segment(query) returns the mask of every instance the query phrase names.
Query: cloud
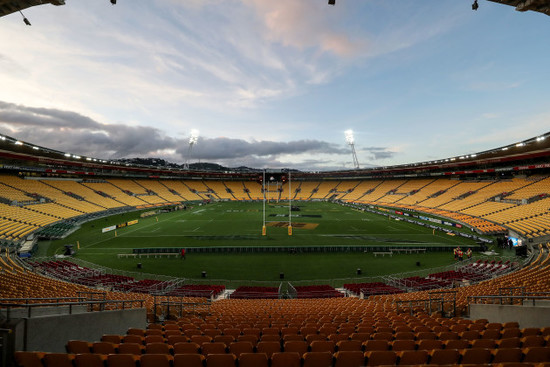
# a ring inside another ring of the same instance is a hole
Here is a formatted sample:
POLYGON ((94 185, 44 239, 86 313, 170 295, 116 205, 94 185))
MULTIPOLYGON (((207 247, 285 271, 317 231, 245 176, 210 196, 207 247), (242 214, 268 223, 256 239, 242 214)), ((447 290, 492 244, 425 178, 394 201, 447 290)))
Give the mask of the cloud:
POLYGON ((380 160, 393 158, 397 153, 394 151, 388 149, 390 148, 378 147, 364 147, 366 148, 361 148, 360 151, 362 153, 364 152, 369 159, 374 160, 380 160))
MULTIPOLYGON (((231 166, 249 165, 256 168, 267 167, 286 167, 314 169, 329 169, 333 167, 342 167, 341 160, 348 155, 349 151, 345 146, 314 139, 302 139, 284 142, 265 140, 248 140, 226 137, 201 137, 189 155, 188 139, 184 136, 176 138, 168 136, 158 128, 146 126, 134 126, 123 124, 105 124, 78 113, 57 109, 32 107, 0 101, 0 127, 16 138, 36 145, 80 155, 106 159, 137 157, 158 157, 181 163, 188 159, 195 161, 199 160, 219 163, 231 166)), ((387 153, 384 148, 369 148, 375 157, 380 157, 387 153)))

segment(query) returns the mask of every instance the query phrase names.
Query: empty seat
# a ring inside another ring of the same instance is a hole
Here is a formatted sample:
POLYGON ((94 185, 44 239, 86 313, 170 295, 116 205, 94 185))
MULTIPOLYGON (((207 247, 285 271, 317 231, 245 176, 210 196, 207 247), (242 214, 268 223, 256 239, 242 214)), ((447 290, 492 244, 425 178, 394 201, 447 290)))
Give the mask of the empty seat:
POLYGON ((239 341, 231 343, 230 342, 229 348, 229 352, 235 354, 238 359, 240 355, 242 353, 252 353, 254 349, 254 345, 251 342, 247 341, 239 341))
POLYGON ((332 354, 333 353, 326 351, 322 352, 308 352, 303 355, 303 367, 332 367, 332 361, 333 363, 332 354))
POLYGON ((107 356, 107 366, 110 367, 136 367, 138 361, 139 361, 140 357, 136 355, 130 354, 112 354, 107 356))
POLYGON ((202 354, 194 353, 184 353, 180 354, 174 354, 173 365, 175 367, 204 367, 205 358, 202 354))
POLYGON ((101 341, 104 342, 108 342, 116 344, 118 344, 122 342, 122 336, 118 335, 109 334, 105 334, 101 337, 101 341))
POLYGON ((365 358, 363 352, 358 350, 353 351, 339 351, 334 354, 334 367, 360 367, 365 365, 365 358))
POLYGON ((430 352, 429 364, 442 365, 453 365, 458 364, 458 362, 460 355, 459 351, 454 349, 435 349, 430 352))
POLYGON ((167 343, 171 345, 175 345, 177 343, 185 342, 189 342, 189 338, 187 336, 183 335, 169 335, 171 336, 167 336, 167 343))
POLYGON ((362 342, 357 340, 341 340, 343 341, 338 341, 336 344, 338 352, 339 351, 361 351, 362 349, 362 342))
POLYGON ((164 337, 161 335, 147 335, 144 340, 145 345, 146 344, 155 343, 164 343, 165 341, 164 337))
POLYGON ((521 342, 520 338, 516 337, 504 339, 497 340, 498 349, 499 348, 518 348, 521 346, 521 342))
POLYGON ((461 364, 486 364, 490 363, 492 356, 491 350, 482 348, 476 348, 474 349, 465 349, 461 351, 461 364))
POLYGON ((371 333, 367 333, 365 332, 363 333, 354 333, 350 335, 350 340, 357 340, 363 342, 371 339, 371 333))
POLYGON ((209 336, 205 335, 194 335, 190 337, 190 341, 198 344, 201 345, 204 343, 211 342, 212 340, 213 339, 209 336))
POLYGON ((93 353, 108 355, 109 354, 115 354, 116 352, 117 344, 106 342, 96 342, 92 344, 92 349, 93 353))
POLYGON ((79 354, 75 355, 74 361, 75 367, 105 367, 105 362, 108 356, 104 354, 86 353, 84 354, 79 354))
POLYGON ((144 337, 142 336, 130 334, 123 337, 122 342, 123 343, 132 343, 143 344, 144 342, 144 337))
POLYGON ((173 350, 174 354, 195 354, 199 353, 200 346, 196 343, 190 342, 181 342, 173 345, 173 350))
POLYGON ((501 339, 516 337, 520 337, 521 336, 521 332, 519 328, 503 328, 501 331, 501 339))
POLYGON ((248 334, 246 335, 242 335, 237 338, 237 341, 240 342, 250 342, 254 346, 256 345, 258 341, 258 337, 256 335, 248 334))
POLYGON ((206 356, 206 367, 235 367, 236 363, 236 356, 233 354, 210 354, 206 356))
POLYGON ((270 359, 273 353, 280 352, 281 352, 281 347, 279 342, 273 341, 260 341, 257 345, 255 350, 259 353, 264 353, 266 354, 268 359, 270 359))
POLYGON ((389 342, 384 340, 369 340, 363 343, 363 347, 365 351, 377 351, 375 350, 382 351, 389 350, 389 346, 390 346, 389 342))
POLYGON ((119 345, 118 349, 118 353, 121 354, 127 354, 140 355, 143 353, 144 349, 143 345, 135 343, 124 343, 119 345))
POLYGON ((42 367, 42 360, 45 354, 45 353, 41 352, 25 351, 17 351, 14 355, 16 362, 19 367, 42 367))
POLYGON ((399 361, 399 365, 422 365, 427 363, 429 355, 428 351, 424 350, 405 350, 398 353, 399 361))
POLYGON ((531 347, 525 348, 523 350, 524 357, 523 362, 535 363, 550 362, 550 347, 548 346, 545 347, 539 346, 535 347, 531 347))
POLYGON ((305 353, 308 351, 308 346, 306 342, 304 341, 288 341, 284 343, 284 352, 296 352, 300 354, 300 357, 305 353))
POLYGON ((397 360, 397 356, 394 351, 384 350, 386 351, 378 350, 368 351, 364 353, 367 359, 367 366, 390 365, 395 365, 397 360))
POLYGON ((238 358, 238 363, 239 367, 268 367, 268 356, 264 353, 251 353, 245 352, 240 354, 238 358))
POLYGON ((522 356, 522 350, 519 348, 503 348, 499 347, 498 349, 493 349, 493 357, 492 364, 499 363, 521 362, 522 356))
POLYGON ((140 359, 140 367, 171 367, 171 365, 173 358, 171 355, 163 354, 143 354, 140 359))
POLYGON ((546 341, 544 337, 540 335, 532 335, 530 336, 522 337, 520 340, 522 347, 541 347, 545 345, 546 341))
POLYGON ((331 353, 331 354, 334 353, 335 349, 335 344, 333 341, 321 340, 315 340, 317 341, 313 341, 310 345, 310 351, 313 352, 320 352, 327 351, 331 353))
POLYGON ((477 340, 472 340, 470 343, 470 347, 473 348, 483 348, 492 349, 496 347, 496 341, 492 339, 475 339, 477 340))
POLYGON ((395 351, 414 350, 416 349, 416 342, 413 340, 394 340, 391 344, 391 349, 395 351))
POLYGON ((294 352, 280 352, 278 353, 274 353, 271 358, 271 367, 301 367, 301 354, 294 352))
POLYGON ((201 353, 206 356, 206 355, 211 354, 223 354, 227 352, 227 348, 225 344, 226 343, 217 342, 209 343, 211 342, 206 342, 201 344, 201 353))
POLYGON ((66 348, 67 352, 75 354, 80 353, 78 354, 87 353, 91 353, 91 343, 87 342, 88 341, 75 340, 71 340, 67 343, 66 348))
POLYGON ((468 348, 470 344, 468 340, 445 340, 444 343, 445 349, 463 349, 468 348))
POLYGON ((168 344, 158 342, 160 343, 152 343, 146 344, 145 349, 145 353, 148 354, 171 354, 173 347, 168 344))

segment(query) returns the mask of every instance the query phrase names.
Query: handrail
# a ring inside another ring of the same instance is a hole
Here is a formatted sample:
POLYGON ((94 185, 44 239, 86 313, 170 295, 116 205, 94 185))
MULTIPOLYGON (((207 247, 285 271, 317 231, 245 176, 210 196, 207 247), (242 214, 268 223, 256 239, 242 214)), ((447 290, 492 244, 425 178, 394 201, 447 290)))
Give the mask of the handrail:
MULTIPOLYGON (((69 314, 73 314, 73 307, 80 306, 89 306, 86 312, 103 311, 108 310, 106 306, 109 305, 113 306, 122 305, 122 310, 134 307, 132 305, 138 303, 140 308, 143 308, 145 300, 99 300, 101 301, 86 300, 74 302, 38 303, 33 303, 1 302, 6 300, 8 301, 11 299, 0 299, 0 309, 6 309, 6 319, 10 321, 10 314, 13 309, 18 309, 22 308, 26 309, 26 314, 29 319, 32 315, 32 310, 41 307, 52 307, 69 306, 69 314), (99 305, 96 310, 95 305, 99 305), (130 307, 126 306, 129 303, 130 307)), ((30 300, 48 300, 48 298, 41 299, 39 298, 29 299, 30 300)), ((22 299, 14 299, 18 301, 22 299)))

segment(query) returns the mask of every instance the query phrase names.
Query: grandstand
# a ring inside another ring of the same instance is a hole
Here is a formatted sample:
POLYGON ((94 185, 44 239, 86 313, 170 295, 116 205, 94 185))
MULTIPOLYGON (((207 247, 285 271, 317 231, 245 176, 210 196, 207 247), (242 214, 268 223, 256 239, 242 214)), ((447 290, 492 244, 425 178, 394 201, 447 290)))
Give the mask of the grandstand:
MULTIPOLYGON (((351 282, 338 289, 328 284, 292 284, 281 281, 279 287, 254 284, 227 290, 226 285, 144 274, 139 277, 67 258, 31 259, 24 261, 16 255, 24 244, 33 243, 49 229, 63 236, 65 226, 116 213, 218 201, 262 201, 264 194, 257 173, 181 171, 161 170, 153 167, 111 166, 106 163, 91 163, 81 172, 78 163, 62 155, 54 168, 34 162, 31 170, 4 171, 0 178, 0 233, 3 249, 0 258, 0 314, 5 330, 13 331, 13 347, 2 349, 3 363, 21 366, 80 366, 128 363, 133 366, 152 364, 166 366, 185 365, 271 366, 296 364, 300 366, 460 364, 519 363, 533 365, 550 361, 550 320, 545 316, 531 317, 550 297, 550 212, 548 203, 550 172, 543 162, 550 154, 550 144, 541 156, 539 145, 535 156, 527 150, 507 157, 485 159, 483 151, 476 159, 453 166, 449 163, 402 166, 353 171, 292 174, 292 201, 329 201, 400 218, 407 216, 467 228, 474 234, 497 235, 500 242, 505 234, 524 243, 526 258, 480 258, 422 274, 395 274, 373 282, 351 282), (66 326, 60 338, 42 338, 35 350, 26 348, 36 341, 11 326, 24 313, 30 321, 44 322, 42 313, 61 319, 83 317, 66 311, 74 309, 98 320, 77 328, 66 326), (112 311, 127 321, 116 330, 103 326, 112 311), (506 316, 504 307, 515 307, 514 317, 506 316), (484 314, 483 306, 494 306, 489 317, 484 314), (474 172, 479 165, 495 167, 474 172), (143 312, 137 322, 132 312, 143 312)), ((288 200, 288 182, 271 184, 264 196, 272 202, 288 200)), ((22 165, 29 166, 24 144, 9 146, 11 160, 18 156, 22 165)), ((1 339, 7 342, 12 334, 0 332, 1 339)), ((394 247, 388 253, 414 250, 394 247)))

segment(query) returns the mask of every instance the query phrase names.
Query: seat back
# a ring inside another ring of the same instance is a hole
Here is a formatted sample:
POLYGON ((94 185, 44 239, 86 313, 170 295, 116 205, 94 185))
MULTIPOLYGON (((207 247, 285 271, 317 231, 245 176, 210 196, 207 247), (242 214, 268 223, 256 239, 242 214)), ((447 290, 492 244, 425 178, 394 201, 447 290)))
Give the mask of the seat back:
POLYGON ((196 353, 183 353, 179 354, 175 354, 173 361, 173 367, 204 367, 205 358, 204 355, 196 353))
POLYGON ((303 367, 332 367, 332 361, 333 363, 332 354, 333 353, 326 351, 322 352, 308 352, 303 355, 303 367))
POLYGON ((334 367, 360 367, 365 365, 365 359, 363 351, 353 350, 355 351, 339 351, 334 354, 334 367))
POLYGON ((301 367, 301 355, 297 352, 277 352, 272 355, 271 360, 271 367, 301 367))
POLYGON ((268 356, 264 353, 254 353, 242 352, 238 358, 238 363, 239 367, 268 367, 268 356))

